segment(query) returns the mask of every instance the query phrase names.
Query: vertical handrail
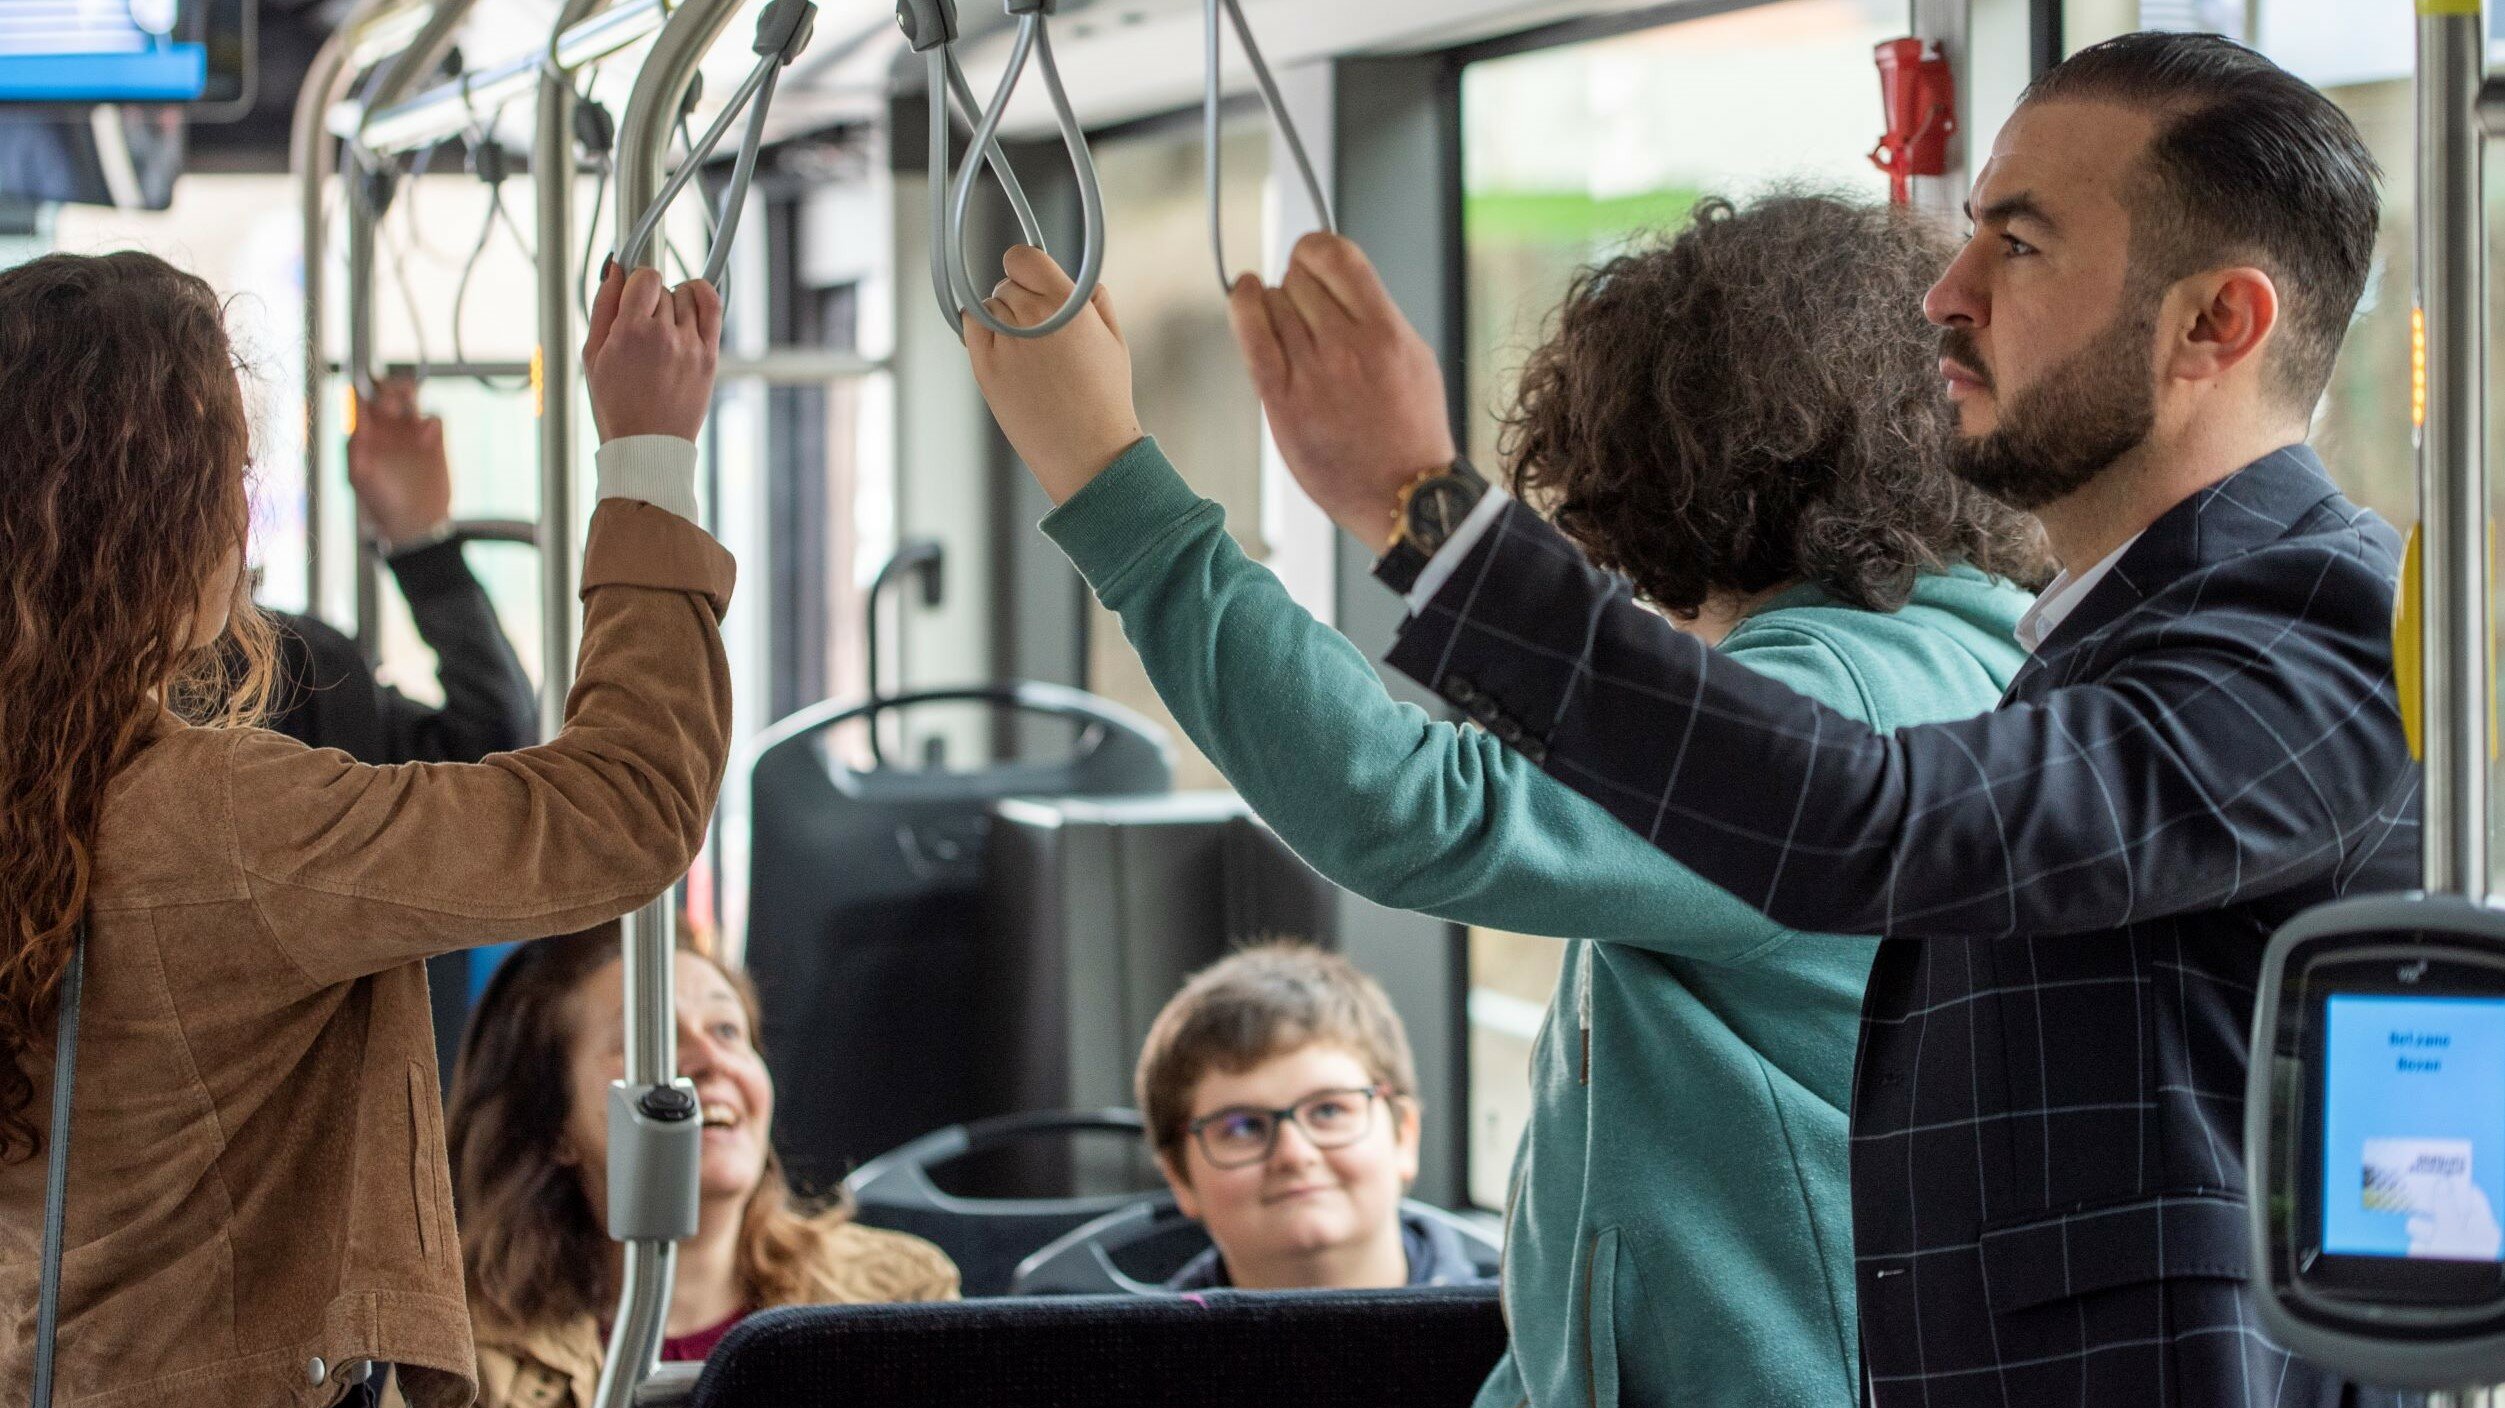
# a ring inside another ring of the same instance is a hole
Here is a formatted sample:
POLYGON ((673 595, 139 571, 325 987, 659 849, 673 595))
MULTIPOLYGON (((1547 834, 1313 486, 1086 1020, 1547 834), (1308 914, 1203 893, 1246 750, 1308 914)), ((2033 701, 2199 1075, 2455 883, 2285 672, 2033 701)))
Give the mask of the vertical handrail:
MULTIPOLYGON (((374 291, 376 240, 383 196, 390 188, 383 173, 397 162, 397 157, 369 155, 351 141, 351 187, 347 203, 347 371, 356 395, 371 396, 376 379, 374 291)), ((434 0, 425 23, 411 43, 383 63, 364 108, 370 113, 395 103, 441 63, 476 0, 434 0)), ((380 657, 381 560, 359 533, 355 587, 355 640, 369 663, 380 657)))
MULTIPOLYGON (((410 44, 388 60, 377 76, 362 108, 369 114, 394 105, 441 63, 476 0, 433 0, 426 21, 410 44)), ((382 215, 373 200, 351 199, 348 205, 350 241, 348 279, 351 292, 348 373, 361 394, 370 393, 375 374, 372 353, 373 224, 382 215), (360 224, 367 227, 360 238, 360 224)), ((352 179, 396 162, 396 158, 367 156, 352 140, 359 170, 351 173, 352 179)))
MULTIPOLYGON (((2418 618, 2423 746, 2422 871, 2425 891, 2485 902, 2490 884, 2487 823, 2489 694, 2484 370, 2485 238, 2481 96, 2486 32, 2479 0, 2419 0, 2416 65, 2418 282, 2414 332, 2424 399, 2417 446, 2421 509, 2418 618)), ((2488 1386, 2428 1393, 2428 1408, 2493 1408, 2500 1396, 2488 1386)))
POLYGON ((2423 331, 2424 416, 2417 444, 2421 505, 2419 647, 2421 657, 2424 758, 2423 857, 2425 889, 2483 902, 2489 889, 2487 820, 2489 699, 2484 368, 2485 285, 2482 134, 2478 120, 2486 35, 2478 0, 2418 0, 2417 312, 2423 331))
MULTIPOLYGON (((371 399, 375 382, 375 251, 381 212, 377 207, 382 182, 367 166, 367 159, 352 148, 346 200, 346 256, 348 275, 346 294, 347 347, 346 366, 354 396, 371 399)), ((352 541, 356 566, 353 601, 355 641, 370 666, 380 660, 380 558, 359 525, 352 541)))
POLYGON ((303 457, 306 528, 306 599, 308 611, 319 614, 322 579, 322 493, 320 467, 327 382, 324 352, 327 284, 328 222, 325 203, 335 160, 335 145, 324 124, 330 107, 344 98, 354 75, 351 58, 359 30, 392 0, 364 0, 316 51, 300 87, 291 129, 291 169, 297 179, 302 243, 303 457))
MULTIPOLYGON (((694 1201, 700 1141, 670 1138, 664 1094, 677 1087, 673 979, 675 914, 673 896, 667 892, 624 922, 625 1079, 614 1088, 610 1107, 611 1235, 625 1244, 620 1298, 595 1397, 595 1408, 631 1408, 636 1389, 656 1368, 673 1287, 676 1241, 695 1232, 694 1201), (644 1187, 629 1190, 618 1180, 621 1170, 641 1177, 644 1187), (623 1146, 633 1152, 624 1164, 618 1159, 623 1146)), ((664 183, 670 134, 698 65, 738 9, 738 0, 688 0, 666 23, 639 69, 619 130, 613 158, 619 256, 624 260, 637 224, 664 183)), ((658 267, 659 241, 635 253, 638 266, 658 267)), ((690 1091, 681 1125, 701 1136, 690 1091)))
MULTIPOLYGON (((572 75, 561 68, 552 49, 538 80, 532 171, 537 205, 537 350, 533 360, 541 474, 540 549, 543 651, 541 737, 553 739, 560 730, 573 679, 577 635, 575 489, 579 470, 574 422, 576 391, 574 308, 577 273, 573 265, 576 163, 573 136, 577 105, 572 75)), ((566 0, 555 23, 556 36, 600 10, 609 0, 566 0)))
MULTIPOLYGON (((302 247, 303 449, 306 552, 306 602, 308 611, 319 615, 323 580, 323 487, 319 472, 327 388, 326 325, 328 311, 329 185, 336 172, 336 148, 327 124, 331 109, 345 98, 360 69, 360 51, 372 31, 384 20, 412 8, 413 0, 360 0, 318 49, 301 84, 291 122, 290 169, 297 179, 302 247)), ((434 29, 431 15, 417 42, 434 29)))

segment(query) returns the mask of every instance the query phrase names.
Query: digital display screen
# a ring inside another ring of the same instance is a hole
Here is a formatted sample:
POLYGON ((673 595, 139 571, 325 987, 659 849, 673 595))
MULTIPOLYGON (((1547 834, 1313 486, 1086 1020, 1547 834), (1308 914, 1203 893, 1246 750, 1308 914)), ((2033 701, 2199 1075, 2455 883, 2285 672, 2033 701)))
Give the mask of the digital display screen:
POLYGON ((210 49, 200 0, 0 0, 0 102, 193 102, 207 94, 210 84, 210 49))
POLYGON ((2505 1231, 2498 1218, 2505 1205, 2505 999, 2335 994, 2326 997, 2323 1035, 2322 1251, 2328 1254, 2464 1262, 2505 1260, 2505 1231))

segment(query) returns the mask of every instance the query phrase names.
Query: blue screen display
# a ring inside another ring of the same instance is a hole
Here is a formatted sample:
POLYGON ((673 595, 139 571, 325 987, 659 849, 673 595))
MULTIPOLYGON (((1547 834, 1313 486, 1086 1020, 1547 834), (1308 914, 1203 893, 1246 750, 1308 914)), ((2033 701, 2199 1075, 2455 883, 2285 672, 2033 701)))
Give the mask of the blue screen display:
POLYGON ((208 78, 208 45, 183 38, 178 0, 0 0, 0 102, 192 101, 204 95, 208 78))
POLYGON ((2324 1037, 2325 1085, 2322 1250, 2334 1254, 2472 1261, 2500 1261, 2500 1210, 2505 1210, 2505 999, 2335 995, 2327 998, 2324 1037))

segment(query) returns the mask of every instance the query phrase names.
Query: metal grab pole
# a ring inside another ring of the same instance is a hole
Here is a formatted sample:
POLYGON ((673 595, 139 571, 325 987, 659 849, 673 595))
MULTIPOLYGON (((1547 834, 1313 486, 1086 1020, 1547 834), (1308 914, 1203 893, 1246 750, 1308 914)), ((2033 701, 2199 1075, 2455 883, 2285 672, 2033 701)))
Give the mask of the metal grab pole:
MULTIPOLYGON (((2420 616, 2424 754, 2423 867, 2425 889, 2484 903, 2490 880, 2487 824, 2489 699, 2488 494, 2484 448, 2485 216, 2483 102, 2485 23, 2478 0, 2420 0, 2417 43, 2418 309, 2423 328, 2425 404, 2418 449, 2421 505, 2420 616)), ((2500 1408, 2505 1390, 2470 1387, 2426 1395, 2430 1408, 2500 1408)))
MULTIPOLYGON (((374 390, 375 248, 381 212, 376 208, 379 180, 352 150, 353 168, 346 174, 349 185, 347 200, 347 351, 345 364, 354 396, 370 399, 374 390)), ((354 639, 369 665, 380 662, 380 558, 359 524, 354 524, 354 639)))
MULTIPOLYGON (((667 892, 624 922, 625 1079, 613 1087, 610 1108, 610 1235, 625 1243, 620 1298, 595 1397, 595 1408, 631 1408, 637 1388, 656 1368, 672 1292, 676 1241, 694 1234, 701 1127, 691 1085, 676 1076, 673 982, 675 908, 667 892)), ((738 9, 738 0, 690 0, 670 16, 637 74, 613 152, 618 248, 623 249, 663 183, 670 133, 698 64, 738 9)), ((645 252, 657 266, 658 244, 645 252)))
POLYGON ((292 117, 290 169, 297 179, 301 211, 304 372, 304 452, 306 521, 306 599, 308 612, 319 615, 322 576, 320 456, 328 361, 324 354, 329 232, 325 198, 335 170, 335 149, 326 125, 328 111, 343 99, 365 59, 367 46, 380 36, 394 18, 412 10, 415 0, 363 0, 333 31, 310 62, 292 117))
MULTIPOLYGON (((392 158, 371 159, 351 142, 354 169, 347 174, 352 184, 347 203, 347 373, 357 396, 371 396, 374 385, 374 277, 376 234, 392 158)), ((408 46, 392 56, 377 78, 372 95, 378 103, 392 103, 443 60, 475 0, 435 0, 421 29, 408 46)), ((382 562, 359 532, 354 602, 356 642, 369 663, 379 659, 382 562)))
MULTIPOLYGON (((561 729, 565 705, 573 680, 578 622, 576 602, 575 486, 579 471, 574 423, 576 392, 573 255, 575 160, 573 133, 577 104, 571 74, 558 67, 553 47, 539 75, 532 172, 537 200, 537 351, 534 361, 534 388, 538 401, 541 478, 540 547, 543 655, 541 737, 553 739, 561 729)), ((600 9, 608 0, 566 0, 555 23, 559 35, 600 9)))
POLYGON ((2479 114, 2485 35, 2477 0, 2419 0, 2417 64, 2418 180, 2418 311, 2423 321, 2425 401, 2418 448, 2422 521, 2420 629, 2425 743, 2423 828, 2425 889, 2484 902, 2489 886, 2487 821, 2489 696, 2484 375, 2483 354, 2485 309, 2483 151, 2479 114))
MULTIPOLYGON (((353 194, 349 204, 349 352, 346 370, 361 395, 371 391, 372 383, 374 225, 382 215, 375 202, 353 194)), ((377 79, 369 98, 372 106, 391 105, 441 62, 476 0, 435 0, 421 31, 406 49, 399 52, 377 79)), ((363 177, 369 160, 373 171, 390 170, 395 164, 387 157, 367 157, 361 145, 351 138, 351 147, 360 153, 355 178, 363 177)))
POLYGON ((297 180, 301 207, 303 384, 305 400, 303 430, 306 519, 306 598, 308 612, 319 615, 322 575, 321 505, 323 496, 319 470, 328 362, 325 356, 329 225, 325 200, 335 169, 336 149, 324 123, 329 109, 344 98, 358 71, 360 48, 381 21, 407 8, 410 0, 362 0, 323 43, 308 66, 292 117, 290 167, 297 180))
POLYGON ((298 182, 302 247, 303 445, 304 498, 306 519, 306 610, 319 615, 322 579, 321 486, 320 463, 327 387, 325 337, 328 225, 324 203, 333 169, 334 145, 323 123, 324 112, 343 96, 352 77, 350 58, 356 30, 382 0, 367 0, 321 46, 310 63, 298 95, 291 135, 291 168, 298 182))

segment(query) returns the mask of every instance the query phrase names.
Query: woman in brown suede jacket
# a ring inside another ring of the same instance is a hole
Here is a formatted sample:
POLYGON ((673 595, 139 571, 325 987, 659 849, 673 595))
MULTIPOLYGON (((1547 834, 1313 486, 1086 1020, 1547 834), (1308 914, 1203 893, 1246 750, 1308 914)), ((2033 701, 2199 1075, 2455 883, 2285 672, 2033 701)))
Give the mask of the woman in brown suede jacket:
POLYGON ((605 279, 584 354, 601 446, 601 497, 585 549, 580 677, 556 741, 474 765, 367 766, 247 727, 267 648, 240 586, 248 521, 245 410, 213 291, 156 259, 50 256, 0 274, 0 1272, 0 1401, 25 1402, 30 1381, 58 990, 83 925, 85 950, 55 1403, 318 1408, 364 1395, 362 1366, 393 1363, 415 1408, 467 1405, 475 1378, 421 959, 457 947, 579 930, 645 903, 677 880, 698 847, 724 764, 731 703, 718 625, 732 585, 731 560, 694 522, 693 437, 710 398, 720 303, 701 283, 668 291, 652 271, 605 279), (239 655, 244 679, 208 678, 239 655))

